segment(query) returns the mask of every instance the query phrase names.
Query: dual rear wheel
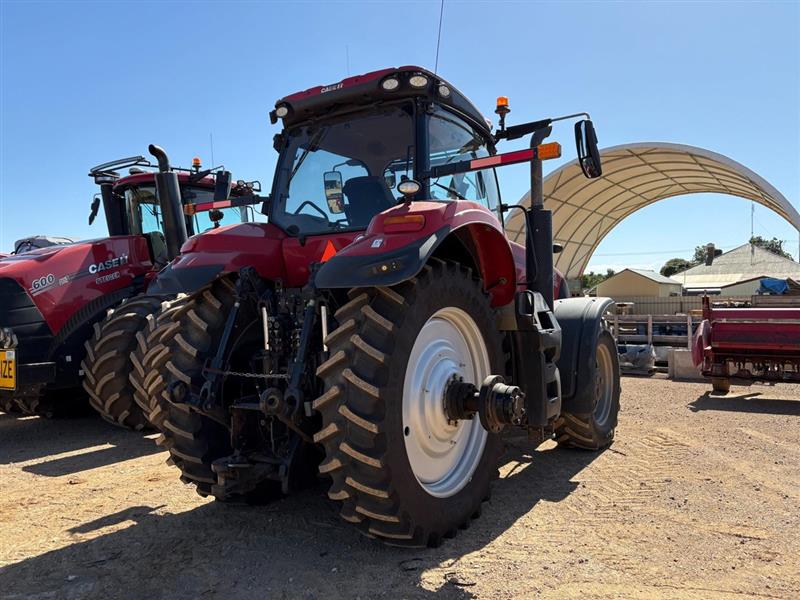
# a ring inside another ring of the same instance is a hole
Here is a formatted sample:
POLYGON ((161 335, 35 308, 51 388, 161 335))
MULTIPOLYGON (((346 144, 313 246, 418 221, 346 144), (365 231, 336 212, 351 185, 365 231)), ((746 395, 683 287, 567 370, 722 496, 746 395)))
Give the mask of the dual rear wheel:
POLYGON ((145 325, 148 317, 158 313, 162 304, 162 298, 142 295, 123 301, 119 306, 108 310, 106 317, 94 325, 93 337, 85 343, 86 355, 81 365, 84 373, 83 386, 89 397, 90 404, 104 419, 112 424, 140 431, 149 426, 148 414, 135 402, 135 389, 129 379, 133 366, 131 358, 137 347, 137 335, 145 325))

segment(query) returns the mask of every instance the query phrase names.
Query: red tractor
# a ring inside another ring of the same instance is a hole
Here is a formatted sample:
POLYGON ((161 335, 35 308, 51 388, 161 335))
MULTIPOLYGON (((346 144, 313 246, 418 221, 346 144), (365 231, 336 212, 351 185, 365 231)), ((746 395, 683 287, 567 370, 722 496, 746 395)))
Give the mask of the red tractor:
MULTIPOLYGON (((188 295, 170 304, 141 335, 136 354, 147 376, 131 375, 156 409, 164 413, 162 442, 187 483, 219 500, 260 500, 301 487, 315 471, 332 480, 328 496, 341 503, 341 516, 365 534, 396 545, 435 545, 477 516, 496 476, 504 427, 521 427, 537 440, 556 439, 560 445, 599 450, 612 443, 619 407, 620 382, 615 342, 604 321, 610 298, 555 299, 551 215, 542 204, 542 160, 560 156, 560 145, 544 143, 554 122, 579 115, 506 127, 507 100, 499 99, 500 126, 497 132, 459 91, 437 75, 415 66, 382 70, 286 96, 270 115, 284 124, 274 143, 279 156, 271 194, 265 201, 269 223, 231 225, 192 238, 153 284, 151 292, 188 295), (530 163, 533 205, 529 209, 500 202, 495 167, 514 163, 530 163), (526 245, 511 244, 503 232, 503 214, 514 208, 526 211, 526 245), (531 135, 531 148, 497 155, 496 143, 531 135)), ((599 177, 601 168, 593 126, 587 115, 575 127, 580 163, 587 177, 599 177)))
MULTIPOLYGON (((48 247, 3 257, 0 261, 0 410, 19 410, 25 413, 50 415, 74 406, 82 376, 92 406, 110 421, 136 429, 146 425, 145 415, 135 405, 128 387, 129 357, 135 343, 135 334, 148 313, 159 310, 162 299, 141 295, 160 268, 177 254, 188 233, 195 233, 217 224, 223 213, 208 211, 186 216, 181 202, 201 204, 217 198, 231 196, 230 172, 217 169, 201 170, 198 159, 193 170, 171 169, 164 151, 153 145, 150 151, 158 158, 159 172, 146 169, 152 165, 141 155, 106 163, 89 171, 100 187, 100 194, 93 200, 89 223, 93 223, 102 202, 110 237, 48 247), (130 167, 130 176, 120 177, 118 170, 130 167)), ((242 182, 233 188, 234 197, 252 196, 252 188, 242 182)))

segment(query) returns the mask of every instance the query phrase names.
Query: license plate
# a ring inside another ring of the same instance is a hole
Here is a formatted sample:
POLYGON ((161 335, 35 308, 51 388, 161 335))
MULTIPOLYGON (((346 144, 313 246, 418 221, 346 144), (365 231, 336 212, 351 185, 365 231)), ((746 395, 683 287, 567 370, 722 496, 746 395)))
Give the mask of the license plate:
POLYGON ((11 390, 16 390, 16 365, 15 350, 0 350, 0 389, 11 390))

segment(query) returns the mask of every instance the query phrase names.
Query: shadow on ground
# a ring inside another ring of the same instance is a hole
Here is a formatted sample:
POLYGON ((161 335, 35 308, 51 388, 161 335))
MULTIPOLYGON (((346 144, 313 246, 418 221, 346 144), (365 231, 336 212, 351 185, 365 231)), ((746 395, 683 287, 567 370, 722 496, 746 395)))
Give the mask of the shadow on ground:
POLYGON ((777 415, 800 416, 800 400, 792 400, 764 397, 761 392, 729 393, 723 396, 715 395, 710 392, 706 392, 688 405, 693 412, 706 411, 706 410, 772 414, 777 415))
POLYGON ((62 476, 160 452, 153 440, 145 437, 143 433, 116 428, 99 418, 90 416, 66 419, 47 419, 29 416, 0 414, 0 464, 22 463, 52 456, 56 458, 23 467, 23 471, 46 476, 62 476), (107 446, 83 453, 59 457, 58 455, 77 451, 95 446, 107 446))
POLYGON ((489 544, 541 501, 560 502, 577 487, 572 478, 600 454, 552 449, 539 452, 514 442, 505 458, 517 465, 508 476, 495 483, 491 500, 485 505, 481 518, 437 549, 404 550, 385 546, 362 536, 338 518, 338 507, 324 496, 324 485, 263 507, 232 506, 211 502, 179 514, 154 512, 160 507, 139 505, 72 528, 76 540, 72 545, 0 569, 0 598, 86 598, 162 598, 181 597, 204 598, 317 598, 344 597, 469 598, 475 582, 459 571, 458 559, 489 544), (422 572, 442 565, 445 572, 433 593, 419 586, 422 572), (129 527, 102 534, 103 528, 127 523, 129 527), (98 535, 94 539, 82 540, 82 534, 98 535))

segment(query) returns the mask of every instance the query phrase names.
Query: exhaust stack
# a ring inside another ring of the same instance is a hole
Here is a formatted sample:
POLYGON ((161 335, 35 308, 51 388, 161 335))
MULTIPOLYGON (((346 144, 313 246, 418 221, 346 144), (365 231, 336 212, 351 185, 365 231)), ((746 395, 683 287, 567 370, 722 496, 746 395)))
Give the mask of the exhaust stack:
POLYGON ((181 246, 188 239, 186 225, 182 207, 182 201, 178 177, 176 173, 171 170, 168 157, 163 149, 158 146, 151 144, 148 151, 157 159, 159 172, 155 174, 156 188, 165 228, 165 238, 169 259, 173 259, 179 254, 181 246))

